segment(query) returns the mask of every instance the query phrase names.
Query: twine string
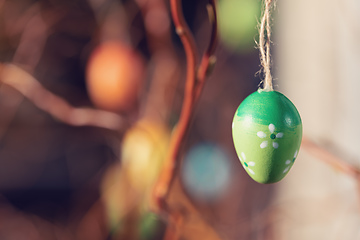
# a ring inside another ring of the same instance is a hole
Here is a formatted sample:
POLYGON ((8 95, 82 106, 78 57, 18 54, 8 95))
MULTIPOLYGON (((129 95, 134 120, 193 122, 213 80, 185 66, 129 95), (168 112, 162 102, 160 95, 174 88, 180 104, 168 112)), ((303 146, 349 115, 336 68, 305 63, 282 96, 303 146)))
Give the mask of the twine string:
POLYGON ((261 22, 259 33, 259 40, 260 60, 263 71, 265 75, 263 90, 268 91, 273 91, 272 77, 270 69, 271 65, 270 51, 271 35, 270 19, 271 7, 273 0, 264 0, 265 6, 262 17, 261 22), (266 38, 265 35, 265 31, 266 33, 266 38))

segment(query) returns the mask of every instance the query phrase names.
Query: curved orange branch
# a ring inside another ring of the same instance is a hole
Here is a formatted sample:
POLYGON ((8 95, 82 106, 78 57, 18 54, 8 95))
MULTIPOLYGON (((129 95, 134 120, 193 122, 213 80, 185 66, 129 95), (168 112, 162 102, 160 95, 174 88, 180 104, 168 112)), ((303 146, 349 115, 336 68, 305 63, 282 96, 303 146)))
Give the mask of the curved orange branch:
POLYGON ((197 75, 197 79, 194 99, 196 102, 199 97, 201 92, 206 78, 210 73, 216 61, 216 59, 214 55, 215 51, 218 41, 218 31, 217 22, 216 5, 216 1, 214 0, 209 0, 207 7, 210 22, 212 29, 211 33, 211 37, 209 45, 202 58, 197 75))
POLYGON ((214 58, 213 56, 217 42, 217 30, 216 11, 215 0, 209 0, 208 10, 212 25, 212 32, 209 46, 204 55, 201 62, 200 69, 197 66, 197 56, 194 38, 184 19, 180 0, 170 0, 171 11, 176 31, 179 36, 185 51, 187 64, 186 81, 183 104, 180 117, 178 123, 173 132, 169 149, 169 153, 163 168, 158 182, 155 187, 153 195, 154 199, 153 205, 157 211, 167 211, 169 210, 165 200, 169 192, 169 189, 173 181, 178 164, 179 152, 187 132, 196 101, 200 95, 205 79, 208 74, 209 66, 214 63, 214 58))
POLYGON ((176 30, 184 47, 185 53, 186 54, 187 68, 185 90, 183 104, 180 117, 178 123, 173 132, 169 148, 169 153, 157 184, 154 191, 155 208, 159 211, 166 210, 167 207, 165 201, 169 191, 170 186, 174 178, 174 174, 177 166, 177 160, 181 145, 185 137, 190 121, 193 108, 193 98, 196 75, 196 67, 197 57, 194 37, 193 36, 182 14, 181 0, 171 0, 170 3, 172 16, 176 30))

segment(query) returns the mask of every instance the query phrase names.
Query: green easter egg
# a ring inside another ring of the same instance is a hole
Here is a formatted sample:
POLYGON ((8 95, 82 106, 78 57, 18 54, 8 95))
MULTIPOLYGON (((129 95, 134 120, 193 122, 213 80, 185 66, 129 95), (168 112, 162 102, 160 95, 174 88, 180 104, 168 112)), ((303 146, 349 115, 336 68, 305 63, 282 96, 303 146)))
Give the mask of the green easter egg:
POLYGON ((276 91, 264 91, 260 89, 247 97, 240 105, 237 110, 233 119, 232 128, 233 140, 237 154, 244 168, 251 178, 260 183, 274 183, 280 181, 287 174, 294 163, 299 151, 302 137, 302 125, 300 116, 296 108, 290 100, 282 94, 276 91))

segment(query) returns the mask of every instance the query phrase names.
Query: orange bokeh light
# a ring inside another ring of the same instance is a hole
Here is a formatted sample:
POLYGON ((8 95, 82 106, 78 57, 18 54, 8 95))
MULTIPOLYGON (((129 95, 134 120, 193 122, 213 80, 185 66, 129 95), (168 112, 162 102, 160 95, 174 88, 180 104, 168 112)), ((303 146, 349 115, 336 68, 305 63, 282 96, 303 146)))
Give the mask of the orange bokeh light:
POLYGON ((98 107, 107 110, 118 112, 127 111, 133 107, 136 102, 144 73, 144 64, 140 55, 131 48, 120 42, 116 41, 110 41, 101 44, 93 51, 87 66, 87 87, 89 95, 93 103, 98 107))

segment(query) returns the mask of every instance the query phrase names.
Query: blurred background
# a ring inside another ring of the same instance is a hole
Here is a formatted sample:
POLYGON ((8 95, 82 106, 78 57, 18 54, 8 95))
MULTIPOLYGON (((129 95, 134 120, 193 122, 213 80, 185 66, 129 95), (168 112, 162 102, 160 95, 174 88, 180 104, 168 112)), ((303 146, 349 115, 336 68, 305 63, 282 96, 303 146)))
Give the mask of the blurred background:
MULTIPOLYGON (((249 240, 360 239, 359 179, 329 164, 326 158, 333 158, 350 165, 353 172, 360 167, 360 122, 358 70, 360 66, 360 15, 360 2, 356 0, 278 1, 273 16, 272 70, 275 88, 283 93, 297 106, 303 121, 304 136, 326 155, 313 154, 308 144, 303 144, 294 167, 280 183, 264 185, 254 182, 241 167, 233 146, 231 134, 231 122, 236 109, 242 100, 257 89, 261 80, 259 55, 255 42, 258 38, 257 28, 262 8, 260 0, 219 0, 217 6, 220 39, 216 54, 217 62, 205 85, 204 90, 193 114, 193 120, 180 155, 181 163, 167 201, 179 214, 181 220, 170 226, 164 219, 148 210, 152 189, 167 151, 171 132, 179 117, 183 98, 185 74, 185 56, 171 20, 168 0, 0 0, 0 59, 1 63, 0 108, 0 240, 63 240, 162 239, 173 229, 178 229, 181 239, 244 239, 249 240)), ((200 55, 207 47, 211 31, 206 8, 207 1, 183 0, 182 4, 186 19, 195 37, 200 55)))

